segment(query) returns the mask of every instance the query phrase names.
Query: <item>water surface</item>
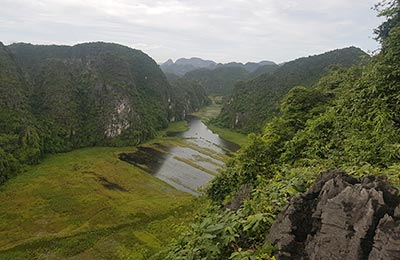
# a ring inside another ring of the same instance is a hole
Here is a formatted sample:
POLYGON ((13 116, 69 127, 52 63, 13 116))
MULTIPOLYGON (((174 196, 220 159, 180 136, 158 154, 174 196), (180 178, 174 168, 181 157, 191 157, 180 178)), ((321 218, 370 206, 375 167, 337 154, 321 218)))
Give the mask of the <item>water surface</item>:
POLYGON ((239 146, 231 142, 224 140, 210 130, 198 117, 191 116, 187 118, 189 128, 186 132, 180 133, 172 133, 168 135, 187 139, 188 147, 166 147, 156 143, 154 147, 139 147, 137 152, 120 154, 120 159, 128 162, 142 169, 178 189, 195 195, 199 195, 198 189, 208 183, 218 172, 218 168, 224 165, 221 155, 228 155, 232 152, 238 150, 239 146))

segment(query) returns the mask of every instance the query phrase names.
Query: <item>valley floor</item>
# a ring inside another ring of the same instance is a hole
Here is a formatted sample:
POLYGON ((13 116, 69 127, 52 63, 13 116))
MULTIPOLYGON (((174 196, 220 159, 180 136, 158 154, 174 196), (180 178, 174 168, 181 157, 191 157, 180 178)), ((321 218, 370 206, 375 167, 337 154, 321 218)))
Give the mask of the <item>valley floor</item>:
MULTIPOLYGON (((194 204, 202 202, 188 194, 177 190, 147 173, 118 159, 118 153, 135 151, 136 148, 86 148, 63 154, 49 156, 39 165, 30 168, 24 173, 11 180, 0 188, 0 259, 147 259, 177 235, 176 227, 193 218, 193 209, 197 208, 194 204)), ((173 124, 171 130, 182 130, 186 127, 179 124, 173 124)))
POLYGON ((231 129, 223 128, 210 124, 210 120, 218 116, 222 108, 222 101, 221 97, 210 97, 213 103, 209 106, 201 108, 198 112, 192 113, 196 116, 200 117, 210 130, 217 134, 222 138, 231 142, 238 144, 239 146, 243 146, 247 144, 249 140, 248 136, 237 132, 231 129))
MULTIPOLYGON (((63 154, 49 155, 40 165, 29 167, 26 171, 0 187, 0 259, 157 259, 154 255, 165 247, 172 238, 178 235, 177 228, 190 222, 193 218, 196 208, 201 208, 205 200, 201 198, 195 198, 189 194, 179 191, 141 169, 118 159, 118 154, 136 152, 136 147, 116 148, 95 147, 78 150, 63 154)), ((167 132, 182 132, 188 129, 184 122, 173 123, 156 138, 144 145, 150 147, 154 144, 172 147, 187 145, 182 138, 164 137, 167 132)), ((212 114, 219 108, 213 105, 202 110, 203 115, 212 114)), ((188 162, 191 166, 196 167, 193 162, 188 162)))

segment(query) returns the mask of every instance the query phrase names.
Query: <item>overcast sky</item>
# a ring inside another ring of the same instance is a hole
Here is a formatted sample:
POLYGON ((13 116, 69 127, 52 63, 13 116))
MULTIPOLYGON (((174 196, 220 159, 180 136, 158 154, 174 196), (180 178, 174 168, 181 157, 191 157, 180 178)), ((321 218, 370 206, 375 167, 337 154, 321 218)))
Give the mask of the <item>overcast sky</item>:
POLYGON ((320 53, 333 49, 355 45, 366 51, 375 51, 379 46, 373 39, 373 29, 382 22, 371 8, 378 1, 368 0, 165 0, 161 1, 145 0, 0 0, 0 41, 6 44, 17 42, 27 42, 39 44, 65 44, 69 45, 91 41, 115 42, 142 50, 159 62, 163 62, 169 58, 176 59, 182 57, 198 57, 214 60, 218 62, 271 60, 281 62, 304 56, 320 53))

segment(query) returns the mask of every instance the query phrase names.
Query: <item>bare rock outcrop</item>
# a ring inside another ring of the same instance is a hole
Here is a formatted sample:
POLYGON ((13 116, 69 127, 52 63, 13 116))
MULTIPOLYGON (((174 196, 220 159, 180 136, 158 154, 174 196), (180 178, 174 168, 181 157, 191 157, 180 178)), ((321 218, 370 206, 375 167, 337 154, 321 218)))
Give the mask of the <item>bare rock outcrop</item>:
POLYGON ((372 176, 359 180, 353 178, 341 171, 333 170, 321 174, 315 183, 307 192, 295 197, 291 201, 278 217, 277 221, 273 224, 266 239, 280 248, 276 255, 279 260, 294 259, 301 259, 320 260, 324 259, 359 260, 400 259, 400 199, 397 189, 391 186, 384 176, 372 176))

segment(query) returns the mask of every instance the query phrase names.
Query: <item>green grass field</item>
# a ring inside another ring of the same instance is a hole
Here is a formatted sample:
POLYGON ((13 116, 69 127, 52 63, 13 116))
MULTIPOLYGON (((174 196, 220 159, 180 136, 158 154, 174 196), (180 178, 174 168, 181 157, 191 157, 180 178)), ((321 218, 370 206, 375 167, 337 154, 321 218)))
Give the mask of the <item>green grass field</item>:
POLYGON ((180 121, 176 122, 173 122, 169 124, 168 128, 160 131, 159 130, 158 137, 163 137, 169 133, 184 132, 188 130, 188 125, 187 121, 180 121))
POLYGON ((118 159, 118 153, 132 151, 136 148, 86 148, 63 154, 49 156, 39 165, 30 168, 24 173, 12 179, 0 188, 0 259, 153 259, 152 255, 158 251, 177 235, 176 227, 182 225, 193 218, 193 209, 198 208, 195 204, 201 202, 188 194, 179 191, 148 174, 118 159))
MULTIPOLYGON (((118 159, 118 153, 135 151, 136 147, 122 148, 108 148, 98 147, 77 150, 67 153, 47 156, 41 164, 27 168, 25 172, 10 180, 0 188, 0 260, 29 259, 129 259, 158 259, 154 255, 165 247, 173 237, 177 237, 178 233, 177 227, 190 223, 197 209, 203 207, 204 200, 179 191, 149 174, 133 166, 118 159)), ((169 132, 179 132, 187 130, 187 121, 171 123, 169 128, 160 132, 158 136, 144 145, 158 147, 152 144, 160 144, 166 147, 181 146, 190 148, 223 161, 227 160, 227 156, 193 145, 180 138, 164 136, 169 132)), ((203 115, 214 115, 219 108, 215 105, 202 110, 203 115)), ((236 137, 224 137, 229 140, 240 140, 236 137)), ((212 129, 218 133, 223 130, 212 129)))
POLYGON ((247 135, 242 134, 227 128, 221 128, 211 124, 207 124, 207 127, 213 132, 217 134, 222 138, 229 141, 237 144, 242 147, 249 143, 249 139, 247 135))
POLYGON ((212 101, 212 104, 206 107, 201 108, 200 110, 192 114, 198 117, 202 118, 202 120, 207 121, 218 116, 221 110, 222 106, 221 104, 216 104, 213 97, 210 97, 212 101))

